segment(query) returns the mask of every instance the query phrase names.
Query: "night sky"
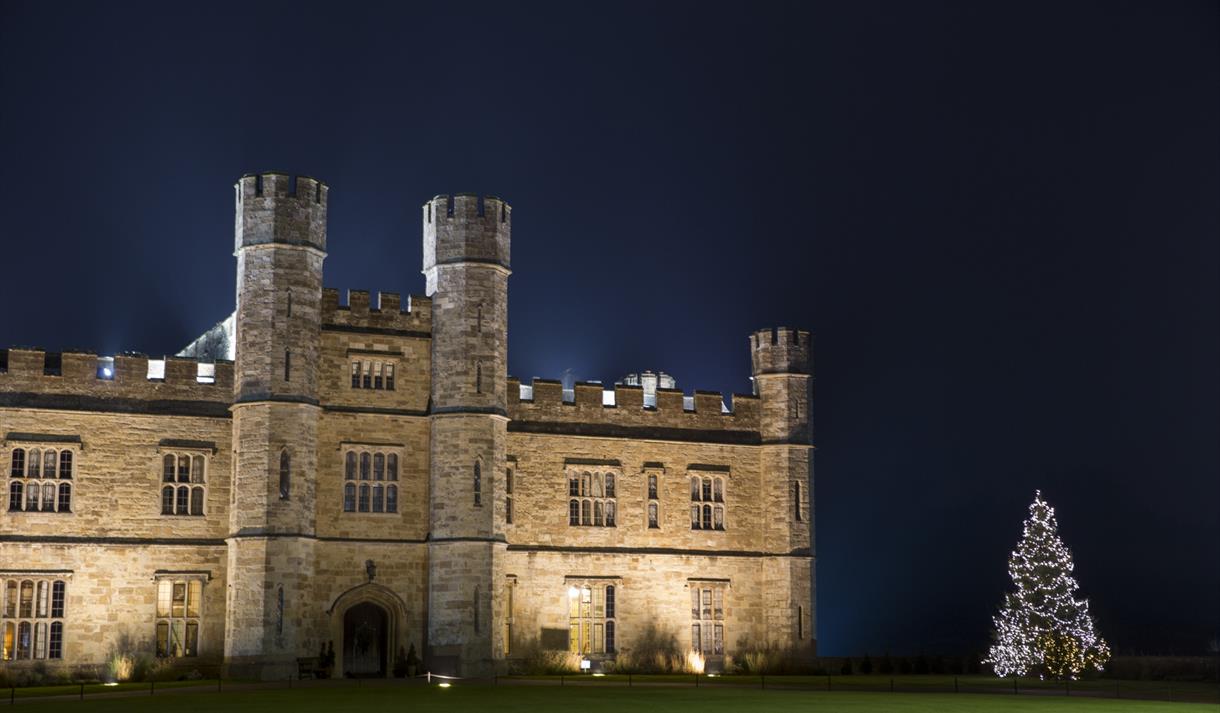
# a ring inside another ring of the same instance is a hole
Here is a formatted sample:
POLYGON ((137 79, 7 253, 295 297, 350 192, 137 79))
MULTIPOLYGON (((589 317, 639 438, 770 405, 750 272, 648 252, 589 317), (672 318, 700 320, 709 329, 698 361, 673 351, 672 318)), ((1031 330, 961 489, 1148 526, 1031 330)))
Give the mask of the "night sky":
POLYGON ((234 298, 233 181, 245 171, 276 170, 317 176, 331 185, 327 286, 422 293, 420 205, 434 194, 467 191, 502 195, 515 207, 509 343, 511 375, 607 380, 647 368, 671 372, 681 388, 749 392, 747 334, 762 326, 796 325, 816 332, 816 493, 819 642, 826 655, 982 651, 1007 580, 1006 561, 1036 487, 1053 503, 1101 632, 1118 651, 1202 653, 1220 632, 1220 20, 1216 2, 1067 2, 616 3, 595 9, 587 3, 29 3, 0 0, 0 344, 170 354, 232 311, 234 298))

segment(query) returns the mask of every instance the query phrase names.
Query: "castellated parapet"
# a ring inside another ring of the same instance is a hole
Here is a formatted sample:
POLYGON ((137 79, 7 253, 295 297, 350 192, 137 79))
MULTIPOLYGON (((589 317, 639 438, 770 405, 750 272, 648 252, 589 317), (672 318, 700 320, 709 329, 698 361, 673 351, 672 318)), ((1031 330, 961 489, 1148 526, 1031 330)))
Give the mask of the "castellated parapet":
POLYGON ((0 371, 0 406, 118 411, 134 413, 153 413, 228 416, 228 405, 232 399, 233 363, 224 361, 205 361, 174 357, 151 359, 144 355, 124 354, 113 357, 100 357, 95 353, 81 352, 48 353, 37 349, 13 348, 7 351, 7 368, 0 371))
POLYGON ((312 247, 324 252, 326 248, 327 205, 328 187, 318 180, 304 176, 293 177, 279 173, 265 173, 244 175, 235 186, 237 203, 235 231, 235 250, 256 245, 274 243, 312 247))
POLYGON ((425 274, 435 265, 459 262, 483 262, 510 268, 511 205, 495 196, 480 197, 475 194, 462 193, 451 196, 439 194, 422 207, 424 231, 423 250, 423 269, 425 274))
POLYGON ((640 437, 706 437, 720 442, 759 443, 759 399, 753 395, 732 394, 732 409, 721 392, 697 390, 692 397, 686 397, 681 390, 657 388, 657 406, 645 406, 644 388, 617 383, 610 392, 600 383, 577 382, 574 386, 574 399, 565 400, 561 381, 535 378, 523 397, 519 379, 510 377, 508 382, 510 430, 579 435, 618 435, 640 437))
POLYGON ((396 332, 428 334, 432 327, 432 299, 422 295, 408 295, 405 301, 398 292, 381 292, 373 293, 363 290, 347 290, 347 305, 341 304, 339 290, 332 288, 324 288, 322 294, 322 324, 327 327, 348 329, 357 331, 368 330, 375 332, 385 330, 396 332))
POLYGON ((812 374, 812 339, 810 331, 782 327, 758 330, 749 337, 753 374, 791 373, 812 374))
POLYGON ((650 628, 675 632, 679 648, 701 652, 713 672, 750 645, 815 653, 811 335, 796 329, 759 330, 750 339, 753 395, 680 391, 659 375, 640 374, 640 386, 534 380, 529 386, 507 377, 511 209, 503 200, 466 194, 438 196, 423 205, 424 296, 323 289, 328 187, 314 179, 262 172, 237 182, 235 236, 238 291, 232 313, 182 350, 201 359, 0 349, 0 474, 0 564, 0 598, 15 584, 66 588, 64 616, 8 616, 0 605, 0 633, 59 626, 45 646, 0 649, 0 675, 42 666, 93 671, 119 649, 165 654, 184 673, 223 665, 227 676, 283 680, 326 645, 334 647, 333 677, 390 676, 397 652, 414 648, 434 674, 489 675, 535 647, 577 652, 598 668, 637 648, 650 628), (69 478, 47 479, 46 463, 70 467, 69 478))

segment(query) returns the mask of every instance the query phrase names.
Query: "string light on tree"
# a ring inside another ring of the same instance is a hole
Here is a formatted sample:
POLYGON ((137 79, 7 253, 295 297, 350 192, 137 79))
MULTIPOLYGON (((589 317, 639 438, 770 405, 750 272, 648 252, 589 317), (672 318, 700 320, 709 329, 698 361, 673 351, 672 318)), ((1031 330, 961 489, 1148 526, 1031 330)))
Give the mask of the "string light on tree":
POLYGON ((1054 510, 1037 491, 1024 526, 1023 537, 1009 558, 1009 573, 1016 590, 1007 594, 995 619, 995 642, 983 662, 991 664, 998 676, 1027 675, 1074 680, 1089 667, 1100 671, 1110 656, 1108 645, 1095 631, 1087 600, 1075 598, 1079 586, 1072 574, 1074 566, 1070 552, 1059 537, 1054 510))

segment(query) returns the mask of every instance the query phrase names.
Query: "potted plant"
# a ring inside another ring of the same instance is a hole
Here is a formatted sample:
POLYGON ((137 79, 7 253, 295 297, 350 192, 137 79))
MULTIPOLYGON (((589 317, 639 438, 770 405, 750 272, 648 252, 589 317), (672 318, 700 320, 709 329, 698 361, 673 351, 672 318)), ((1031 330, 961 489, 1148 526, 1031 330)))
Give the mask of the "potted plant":
POLYGON ((405 659, 405 663, 408 677, 417 675, 420 661, 413 643, 410 646, 405 659))

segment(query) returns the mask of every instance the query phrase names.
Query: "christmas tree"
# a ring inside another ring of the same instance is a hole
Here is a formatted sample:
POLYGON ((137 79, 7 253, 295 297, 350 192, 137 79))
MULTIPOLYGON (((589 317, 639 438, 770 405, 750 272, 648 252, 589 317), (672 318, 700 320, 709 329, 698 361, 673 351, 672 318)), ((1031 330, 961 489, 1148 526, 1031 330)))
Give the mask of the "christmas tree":
POLYGON ((1009 558, 1009 573, 1016 590, 1007 594, 995 619, 995 642, 983 663, 991 663, 997 676, 1036 675, 1042 678, 1075 679, 1088 667, 1100 671, 1109 658, 1108 645, 1095 632, 1087 600, 1076 598, 1078 584, 1072 575, 1074 566, 1070 552, 1059 537, 1054 511, 1042 498, 1039 490, 1029 508, 1030 515, 1024 524, 1024 535, 1009 558))

